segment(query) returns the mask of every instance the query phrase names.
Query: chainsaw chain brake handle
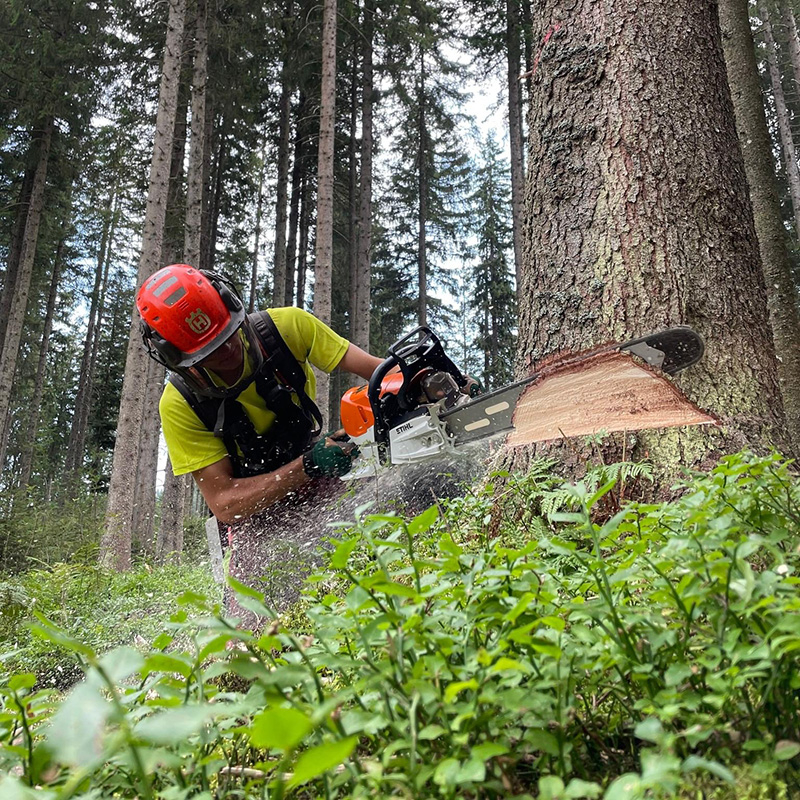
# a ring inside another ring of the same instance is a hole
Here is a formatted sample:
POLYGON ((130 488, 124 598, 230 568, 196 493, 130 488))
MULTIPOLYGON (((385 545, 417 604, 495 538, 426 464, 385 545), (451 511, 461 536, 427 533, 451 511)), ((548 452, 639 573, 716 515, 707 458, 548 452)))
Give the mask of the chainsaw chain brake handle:
POLYGON ((445 353, 439 338, 426 326, 419 326, 395 342, 388 350, 388 356, 374 371, 368 386, 368 397, 374 418, 374 435, 383 461, 388 446, 390 425, 386 417, 380 395, 383 380, 392 369, 399 366, 403 379, 403 384, 396 397, 399 412, 410 412, 420 404, 411 390, 412 380, 421 370, 429 368, 444 371, 451 374, 460 388, 466 385, 467 379, 445 353))

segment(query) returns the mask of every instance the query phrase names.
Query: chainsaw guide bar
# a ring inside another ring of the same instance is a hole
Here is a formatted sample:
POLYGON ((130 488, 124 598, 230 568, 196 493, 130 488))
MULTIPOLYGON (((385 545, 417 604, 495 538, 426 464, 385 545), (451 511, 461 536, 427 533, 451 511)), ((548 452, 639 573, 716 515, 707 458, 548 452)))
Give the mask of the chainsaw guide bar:
POLYGON ((562 357, 524 379, 470 399, 465 393, 469 381, 445 354, 438 338, 427 328, 421 326, 390 347, 387 359, 376 369, 368 386, 348 390, 342 401, 342 419, 346 430, 362 451, 347 479, 376 475, 380 466, 418 463, 443 455, 453 455, 469 443, 511 433, 506 444, 513 446, 593 433, 715 423, 716 419, 691 403, 664 375, 672 376, 698 362, 704 353, 703 339, 689 327, 676 327, 626 342, 602 346, 582 353, 562 357))

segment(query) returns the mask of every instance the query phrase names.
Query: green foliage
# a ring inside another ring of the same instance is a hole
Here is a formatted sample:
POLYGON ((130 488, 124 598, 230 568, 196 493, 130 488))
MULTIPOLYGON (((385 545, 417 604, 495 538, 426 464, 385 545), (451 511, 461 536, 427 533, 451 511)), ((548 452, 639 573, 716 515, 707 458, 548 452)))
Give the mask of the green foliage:
MULTIPOLYGON (((800 686, 797 572, 800 535, 800 484, 780 458, 728 457, 711 473, 688 479, 678 500, 662 504, 630 504, 610 516, 604 503, 615 483, 572 485, 569 503, 544 518, 508 517, 497 536, 489 535, 495 501, 490 488, 407 521, 395 516, 367 515, 334 544, 325 570, 312 580, 301 632, 274 617, 256 591, 235 584, 244 605, 272 620, 260 638, 234 628, 214 603, 190 592, 168 627, 143 654, 125 647, 102 656, 93 647, 41 616, 35 634, 70 651, 87 666, 87 678, 61 703, 35 688, 33 676, 19 674, 5 681, 0 719, 0 760, 12 776, 1 787, 24 798, 24 784, 49 797, 478 797, 601 798, 788 797, 798 790, 800 686)), ((544 466, 515 488, 535 508, 556 485, 544 466)))
POLYGON ((208 571, 202 567, 170 566, 153 569, 145 565, 125 574, 106 571, 92 563, 59 563, 47 568, 34 569, 0 582, 0 639, 4 644, 6 669, 37 673, 39 685, 65 689, 81 678, 82 672, 79 662, 67 658, 46 639, 33 635, 25 623, 32 621, 34 613, 48 618, 67 635, 79 639, 91 648, 102 651, 137 642, 144 644, 158 633, 174 607, 176 598, 188 590, 213 596, 217 592, 208 571))

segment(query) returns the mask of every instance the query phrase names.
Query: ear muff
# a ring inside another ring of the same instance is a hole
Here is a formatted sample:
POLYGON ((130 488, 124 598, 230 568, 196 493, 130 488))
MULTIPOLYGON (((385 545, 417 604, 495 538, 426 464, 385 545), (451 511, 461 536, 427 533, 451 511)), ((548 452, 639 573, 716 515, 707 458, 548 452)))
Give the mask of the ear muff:
POLYGON ((240 312, 243 308, 243 301, 234 284, 226 278, 216 273, 204 270, 200 270, 201 274, 206 277, 219 294, 225 305, 231 312, 240 312))
POLYGON ((182 356, 181 351, 175 346, 162 337, 143 320, 140 318, 140 331, 142 339, 149 356, 164 366, 170 369, 174 369, 179 362, 182 356))

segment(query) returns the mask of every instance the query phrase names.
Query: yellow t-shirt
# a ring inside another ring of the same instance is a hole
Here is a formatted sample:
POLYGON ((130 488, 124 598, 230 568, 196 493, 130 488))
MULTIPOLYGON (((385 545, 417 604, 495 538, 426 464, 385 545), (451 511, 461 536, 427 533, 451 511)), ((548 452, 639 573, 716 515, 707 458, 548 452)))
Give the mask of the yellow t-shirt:
MULTIPOLYGON (((181 475, 197 470, 215 463, 228 455, 224 443, 205 427, 181 394, 171 383, 167 383, 159 404, 162 427, 174 474, 181 475)), ((316 381, 310 365, 329 373, 337 366, 349 347, 349 342, 305 310, 294 307, 287 307, 267 310, 280 334, 306 374, 305 390, 310 399, 315 399, 316 381)), ((267 409, 253 382, 237 397, 258 434, 263 434, 275 422, 275 415, 267 409)))

